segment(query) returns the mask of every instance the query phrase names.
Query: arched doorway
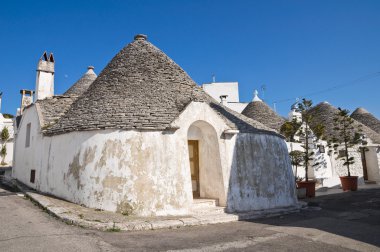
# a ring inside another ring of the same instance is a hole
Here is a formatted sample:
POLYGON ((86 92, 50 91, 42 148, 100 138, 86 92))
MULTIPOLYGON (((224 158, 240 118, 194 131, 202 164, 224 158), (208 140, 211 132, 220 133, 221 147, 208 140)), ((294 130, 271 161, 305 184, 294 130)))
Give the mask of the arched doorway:
POLYGON ((193 198, 205 198, 221 200, 225 198, 223 175, 220 156, 219 143, 219 139, 215 130, 212 125, 204 121, 196 121, 189 127, 187 136, 188 138, 188 143, 189 157, 193 194, 193 198))

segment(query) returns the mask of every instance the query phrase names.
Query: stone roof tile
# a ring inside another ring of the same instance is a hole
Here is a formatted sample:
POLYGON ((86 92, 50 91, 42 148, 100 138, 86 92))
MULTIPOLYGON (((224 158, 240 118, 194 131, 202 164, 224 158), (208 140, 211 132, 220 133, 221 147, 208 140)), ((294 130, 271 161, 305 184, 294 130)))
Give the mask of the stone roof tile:
MULTIPOLYGON (((314 127, 318 124, 321 124, 325 126, 325 133, 328 138, 332 138, 336 134, 334 131, 334 119, 338 113, 338 109, 326 102, 322 102, 310 109, 310 113, 313 117, 313 122, 310 126, 314 127)), ((355 120, 354 125, 357 128, 360 124, 362 129, 362 133, 363 133, 375 143, 380 143, 380 134, 379 134, 368 127, 359 122, 355 120)))
POLYGON ((285 119, 280 116, 275 112, 264 102, 260 100, 256 100, 249 103, 246 107, 242 112, 242 114, 259 122, 265 125, 270 128, 275 130, 279 132, 281 127, 285 122, 285 119))
POLYGON ((165 130, 170 128, 170 124, 174 121, 190 102, 204 102, 209 104, 230 126, 244 132, 265 132, 269 134, 276 134, 274 131, 255 121, 226 108, 218 103, 201 89, 188 75, 188 74, 163 52, 146 40, 145 36, 136 36, 134 41, 122 49, 103 70, 84 94, 74 102, 65 115, 60 118, 57 124, 47 129, 46 134, 50 135, 67 133, 73 131, 81 131, 111 128, 128 130, 135 129, 165 130))
POLYGON ((363 108, 357 108, 351 115, 352 118, 358 121, 367 126, 376 132, 380 134, 380 120, 363 108))

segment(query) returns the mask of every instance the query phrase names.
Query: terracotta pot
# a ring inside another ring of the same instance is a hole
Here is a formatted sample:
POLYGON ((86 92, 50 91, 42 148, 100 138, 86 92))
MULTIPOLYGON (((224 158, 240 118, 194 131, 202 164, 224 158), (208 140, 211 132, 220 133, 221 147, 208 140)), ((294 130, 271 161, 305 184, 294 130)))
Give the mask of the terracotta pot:
POLYGON ((358 183, 358 176, 344 176, 340 177, 342 188, 343 191, 347 191, 349 190, 353 191, 357 191, 358 183))
POLYGON ((309 182, 303 181, 297 181, 297 187, 300 188, 306 188, 306 197, 315 197, 315 186, 316 182, 314 181, 307 181, 309 182))
POLYGON ((306 188, 297 188, 297 197, 298 199, 302 199, 306 198, 306 188))

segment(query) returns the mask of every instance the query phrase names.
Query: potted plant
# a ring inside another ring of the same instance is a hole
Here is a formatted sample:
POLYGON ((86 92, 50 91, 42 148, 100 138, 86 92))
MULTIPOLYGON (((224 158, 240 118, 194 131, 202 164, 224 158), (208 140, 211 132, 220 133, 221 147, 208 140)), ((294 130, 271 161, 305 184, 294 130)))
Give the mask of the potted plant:
MULTIPOLYGON (((306 197, 315 197, 315 187, 316 181, 312 180, 309 180, 308 173, 311 164, 310 163, 313 159, 314 153, 310 146, 314 143, 310 141, 315 137, 319 138, 323 135, 324 127, 319 124, 314 126, 316 133, 313 132, 310 126, 313 122, 313 116, 309 112, 312 106, 312 100, 307 100, 303 97, 301 104, 300 102, 298 106, 301 113, 302 122, 301 127, 299 131, 300 138, 304 144, 302 146, 304 150, 303 152, 303 162, 305 169, 305 181, 297 181, 297 188, 306 188, 306 197)), ((319 165, 318 163, 314 163, 313 166, 319 165)))
POLYGON ((351 176, 350 165, 355 163, 354 157, 349 155, 349 149, 355 145, 359 144, 361 140, 361 124, 355 127, 353 119, 349 115, 349 110, 339 108, 336 116, 334 119, 334 131, 335 133, 331 141, 333 143, 333 147, 335 151, 334 154, 338 153, 337 151, 339 147, 343 146, 342 155, 338 155, 337 158, 345 162, 342 164, 347 167, 347 176, 340 176, 341 183, 343 191, 351 190, 356 192, 358 183, 358 176, 351 176))
POLYGON ((9 138, 10 137, 9 132, 7 127, 4 127, 1 132, 0 135, 0 139, 2 143, 0 150, 1 162, 0 164, 2 165, 6 165, 5 160, 5 156, 6 158, 7 152, 6 143, 8 142, 9 138))
MULTIPOLYGON (((296 150, 294 150, 289 153, 291 160, 292 167, 293 166, 295 166, 295 179, 296 183, 303 180, 302 179, 302 178, 298 176, 298 166, 302 165, 302 161, 304 160, 304 156, 303 158, 304 153, 302 151, 296 150)), ((305 198, 306 196, 306 188, 303 188, 297 187, 297 197, 300 198, 305 198)))

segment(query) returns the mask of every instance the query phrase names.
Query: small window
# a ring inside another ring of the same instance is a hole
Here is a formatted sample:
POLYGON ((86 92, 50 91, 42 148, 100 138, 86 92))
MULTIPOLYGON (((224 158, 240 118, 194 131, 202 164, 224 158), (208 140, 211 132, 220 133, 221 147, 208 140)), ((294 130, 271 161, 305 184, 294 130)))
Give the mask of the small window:
POLYGON ((30 139, 31 127, 31 123, 29 123, 27 124, 26 133, 26 139, 25 146, 26 148, 30 146, 30 139))
POLYGON ((339 159, 341 157, 345 157, 346 155, 346 151, 344 150, 340 150, 339 149, 338 154, 339 159))
POLYGON ((30 181, 31 183, 35 183, 35 170, 31 170, 30 177, 30 181))

